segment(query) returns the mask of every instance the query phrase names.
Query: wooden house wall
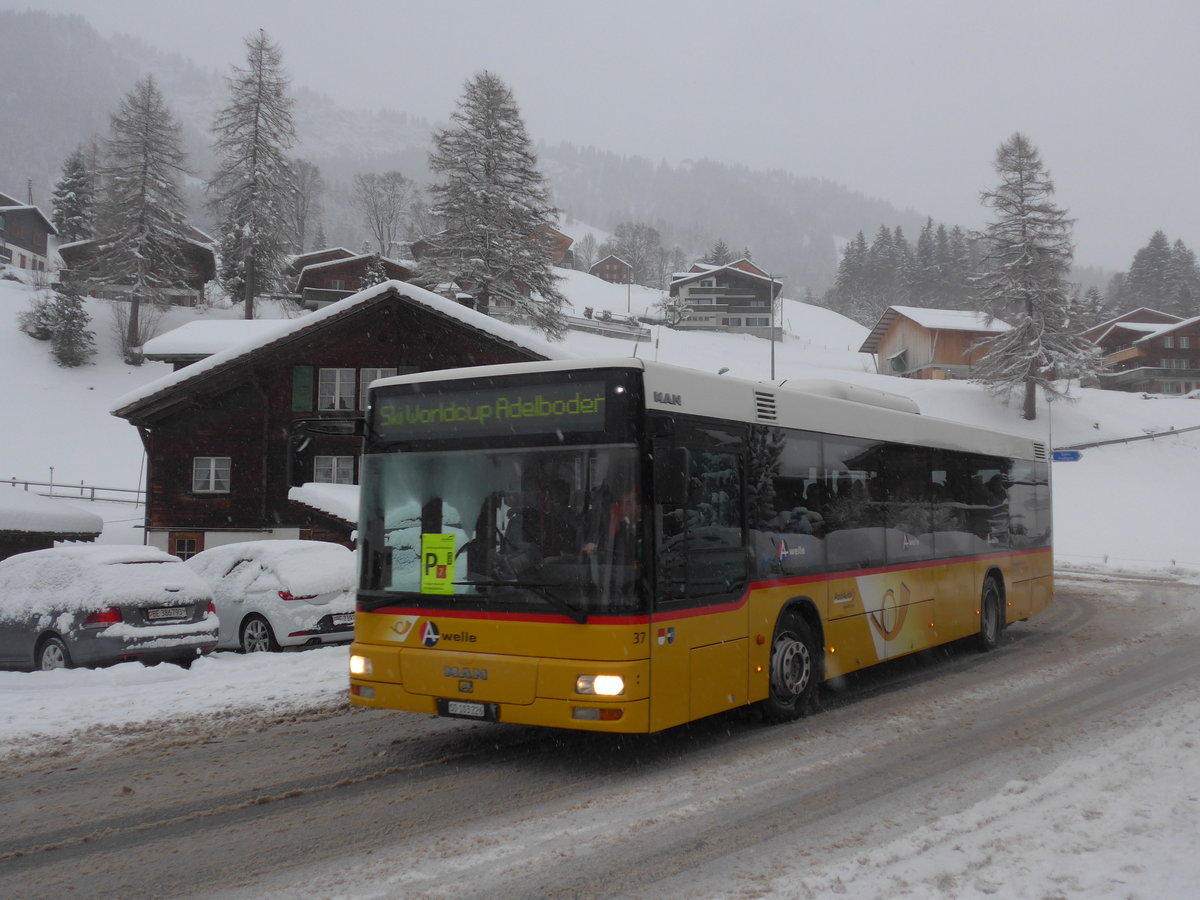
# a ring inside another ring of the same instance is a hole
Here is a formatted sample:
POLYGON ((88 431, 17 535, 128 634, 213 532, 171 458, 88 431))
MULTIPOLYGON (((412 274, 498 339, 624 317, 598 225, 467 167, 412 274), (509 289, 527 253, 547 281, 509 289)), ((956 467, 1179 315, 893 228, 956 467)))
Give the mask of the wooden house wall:
POLYGON ((9 208, 0 210, 4 223, 4 236, 7 243, 19 247, 43 257, 47 257, 49 232, 41 215, 32 209, 9 208))
POLYGON ((877 352, 877 371, 883 374, 892 374, 889 358, 903 350, 907 350, 905 372, 932 366, 975 366, 986 351, 979 349, 972 351, 972 347, 987 335, 983 332, 954 330, 929 329, 903 316, 898 316, 890 329, 880 340, 877 352))

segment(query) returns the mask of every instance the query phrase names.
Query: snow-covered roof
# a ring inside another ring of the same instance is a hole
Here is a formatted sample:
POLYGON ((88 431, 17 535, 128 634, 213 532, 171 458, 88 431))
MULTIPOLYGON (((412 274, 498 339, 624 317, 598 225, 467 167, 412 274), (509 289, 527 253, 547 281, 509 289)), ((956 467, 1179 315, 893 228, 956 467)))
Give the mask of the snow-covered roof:
POLYGON ((719 271, 736 272, 745 276, 778 285, 781 284, 780 279, 739 267, 739 263, 746 263, 752 266, 755 265, 745 258, 741 258, 725 265, 715 265, 703 263, 697 263, 692 267, 701 270, 682 273, 673 273, 671 285, 710 276, 719 271))
POLYGON ((317 483, 308 483, 289 489, 288 499, 351 524, 357 524, 359 511, 359 485, 352 485, 317 483))
POLYGON ((224 350, 138 388, 118 398, 110 408, 111 414, 122 417, 140 403, 244 358, 275 343, 288 339, 375 302, 387 294, 400 295, 440 315, 457 320, 470 327, 549 359, 563 359, 576 357, 562 346, 531 335, 528 331, 498 320, 426 290, 404 282, 388 281, 354 294, 307 315, 295 319, 277 320, 272 328, 264 327, 261 332, 224 350))
POLYGON ((986 314, 978 311, 938 309, 892 305, 887 308, 873 327, 858 352, 874 353, 883 337, 891 328, 898 316, 904 316, 922 327, 932 330, 965 331, 997 334, 1011 329, 1011 325, 995 317, 989 322, 986 314))
POLYGON ((12 205, 0 204, 0 210, 9 211, 26 211, 35 213, 43 222, 50 234, 58 235, 58 233, 52 222, 41 209, 33 205, 24 204, 12 205))
POLYGON ((141 348, 145 357, 154 360, 189 358, 198 359, 209 356, 278 328, 280 319, 231 319, 205 320, 190 322, 147 341, 141 348))
POLYGON ((100 516, 64 502, 58 499, 24 491, 14 487, 7 489, 0 488, 0 532, 8 532, 53 535, 71 535, 94 538, 102 532, 104 523, 100 516))
MULTIPOLYGON (((1200 316, 1188 319, 1181 319, 1173 322, 1165 323, 1122 321, 1115 321, 1101 332, 1095 335, 1092 339, 1097 344, 1115 331, 1122 330, 1136 333, 1142 336, 1133 339, 1132 343, 1139 343, 1168 334, 1177 330, 1189 328, 1200 322, 1200 316)), ((1091 329, 1092 333, 1097 329, 1091 329)))
POLYGON ((996 317, 990 320, 985 313, 974 310, 937 309, 903 306, 888 307, 924 327, 939 330, 957 330, 999 332, 1010 330, 1012 326, 996 317))

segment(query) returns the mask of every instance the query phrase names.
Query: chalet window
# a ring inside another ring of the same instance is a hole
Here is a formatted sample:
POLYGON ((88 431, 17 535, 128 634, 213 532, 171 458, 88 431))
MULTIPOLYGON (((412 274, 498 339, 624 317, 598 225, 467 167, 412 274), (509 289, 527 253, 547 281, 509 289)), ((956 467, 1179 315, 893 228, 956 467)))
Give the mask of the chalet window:
POLYGON ((187 560, 203 549, 202 535, 198 533, 171 532, 169 536, 169 552, 183 560, 187 560))
POLYGON ((192 491, 198 493, 229 493, 230 488, 231 457, 195 457, 193 464, 193 480, 192 491))
MULTIPOLYGON (((376 379, 394 376, 400 373, 398 367, 380 367, 376 368, 366 367, 359 370, 359 402, 358 409, 363 411, 367 410, 367 391, 371 382, 376 379)), ((406 367, 405 374, 411 371, 415 371, 415 367, 406 367)))
POLYGON ((354 484, 354 456, 315 456, 314 461, 314 482, 318 483, 341 484, 354 484))
POLYGON ((722 317, 721 324, 725 326, 732 326, 741 327, 742 323, 742 319, 739 317, 722 317))
POLYGON ((1180 359, 1164 358, 1160 360, 1160 367, 1165 368, 1185 369, 1189 367, 1187 359, 1180 359))
POLYGON ((1190 336, 1178 336, 1178 349, 1190 349, 1190 336))
POLYGON ((1164 339, 1164 345, 1163 345, 1165 349, 1175 349, 1174 336, 1165 336, 1164 339))
POLYGON ((748 317, 744 320, 747 326, 762 327, 770 326, 770 321, 769 317, 748 317))
POLYGON ((352 368, 323 368, 319 370, 318 410, 326 411, 333 410, 353 410, 355 401, 355 388, 356 370, 352 368))
POLYGON ((330 289, 335 290, 346 290, 348 289, 347 285, 348 283, 346 279, 334 278, 329 280, 330 289))
POLYGON ((708 279, 700 279, 699 286, 703 288, 711 288, 716 286, 716 282, 715 279, 710 278, 708 279))
POLYGON ((698 297, 694 298, 690 298, 689 302, 693 305, 699 306, 700 305, 713 305, 715 302, 714 298, 708 297, 698 297))

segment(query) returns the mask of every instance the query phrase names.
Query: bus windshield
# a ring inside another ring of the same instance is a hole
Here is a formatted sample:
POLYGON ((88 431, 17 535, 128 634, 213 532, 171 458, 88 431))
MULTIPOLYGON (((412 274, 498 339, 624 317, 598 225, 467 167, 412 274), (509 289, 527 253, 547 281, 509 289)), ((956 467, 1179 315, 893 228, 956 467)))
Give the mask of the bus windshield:
POLYGON ((370 454, 365 457, 362 475, 361 549, 363 556, 360 608, 370 609, 393 604, 515 612, 561 612, 582 623, 589 615, 643 611, 647 604, 641 577, 643 562, 641 508, 636 446, 610 444, 547 448, 433 451, 370 454))

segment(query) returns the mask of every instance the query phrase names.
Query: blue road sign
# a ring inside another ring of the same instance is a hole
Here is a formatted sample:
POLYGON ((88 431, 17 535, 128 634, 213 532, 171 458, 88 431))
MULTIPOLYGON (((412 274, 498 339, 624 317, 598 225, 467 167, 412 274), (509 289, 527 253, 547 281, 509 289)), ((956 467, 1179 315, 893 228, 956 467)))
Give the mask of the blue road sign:
POLYGON ((1052 452, 1052 460, 1056 462, 1062 462, 1079 461, 1082 457, 1081 451, 1073 450, 1056 450, 1052 452))

